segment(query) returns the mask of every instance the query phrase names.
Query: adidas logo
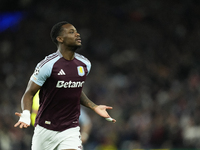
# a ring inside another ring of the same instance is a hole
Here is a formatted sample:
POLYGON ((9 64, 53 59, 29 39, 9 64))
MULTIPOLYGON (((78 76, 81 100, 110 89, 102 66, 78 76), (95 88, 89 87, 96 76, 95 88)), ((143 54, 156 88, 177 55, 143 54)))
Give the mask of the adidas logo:
POLYGON ((59 75, 65 75, 65 72, 61 69, 58 74, 59 75))

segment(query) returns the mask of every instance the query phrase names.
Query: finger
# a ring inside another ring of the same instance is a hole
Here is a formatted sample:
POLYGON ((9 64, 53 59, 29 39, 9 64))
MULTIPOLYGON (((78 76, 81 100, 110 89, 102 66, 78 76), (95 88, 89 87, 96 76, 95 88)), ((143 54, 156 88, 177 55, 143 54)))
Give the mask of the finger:
POLYGON ((110 106, 106 106, 106 109, 112 109, 114 108, 110 106))
POLYGON ((20 128, 23 128, 24 127, 24 123, 21 123, 20 128))
POLYGON ((14 126, 15 127, 17 127, 20 123, 21 122, 17 122, 14 126))
POLYGON ((106 120, 112 122, 113 120, 113 118, 109 117, 110 118, 105 118, 106 120))
POLYGON ((27 128, 30 126, 27 124, 25 124, 24 127, 27 128))
POLYGON ((106 120, 114 123, 116 122, 116 120, 110 117, 109 118, 105 118, 106 120))
POLYGON ((101 117, 107 118, 111 118, 107 111, 105 109, 104 113, 105 112, 103 116, 101 117))
POLYGON ((15 116, 16 115, 20 117, 21 115, 21 113, 15 112, 15 116))
POLYGON ((30 125, 23 123, 23 127, 26 128, 30 125))
POLYGON ((117 120, 113 119, 112 122, 115 123, 116 121, 117 120))

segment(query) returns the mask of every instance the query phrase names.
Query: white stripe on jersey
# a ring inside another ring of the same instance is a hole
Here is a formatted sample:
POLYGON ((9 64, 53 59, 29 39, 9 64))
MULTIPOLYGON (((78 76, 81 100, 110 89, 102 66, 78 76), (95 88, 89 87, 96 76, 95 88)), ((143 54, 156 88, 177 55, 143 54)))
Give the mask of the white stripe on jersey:
POLYGON ((47 57, 49 56, 45 57, 45 59, 36 65, 38 66, 34 69, 37 70, 37 74, 33 73, 33 74, 30 79, 37 84, 37 85, 42 86, 48 77, 50 77, 52 71, 53 65, 59 58, 60 60, 60 56, 58 55, 59 54, 55 55, 55 52, 53 55, 49 55, 54 57, 47 57))

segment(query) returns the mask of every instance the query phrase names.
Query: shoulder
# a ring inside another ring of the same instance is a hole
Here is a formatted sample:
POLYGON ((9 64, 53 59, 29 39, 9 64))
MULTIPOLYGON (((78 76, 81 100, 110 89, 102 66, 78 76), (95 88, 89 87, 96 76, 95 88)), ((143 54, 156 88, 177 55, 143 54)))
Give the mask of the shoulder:
POLYGON ((32 76, 30 77, 35 81, 36 79, 49 77, 51 74, 52 69, 54 64, 60 57, 57 53, 52 53, 54 54, 51 54, 45 57, 43 60, 38 63, 32 76))
POLYGON ((45 66, 52 65, 60 58, 59 54, 56 52, 54 53, 53 53, 47 56, 41 61, 38 63, 37 68, 41 68, 45 66))
POLYGON ((91 66, 91 62, 84 56, 80 54, 76 53, 75 54, 75 58, 81 61, 86 64, 86 65, 91 66))

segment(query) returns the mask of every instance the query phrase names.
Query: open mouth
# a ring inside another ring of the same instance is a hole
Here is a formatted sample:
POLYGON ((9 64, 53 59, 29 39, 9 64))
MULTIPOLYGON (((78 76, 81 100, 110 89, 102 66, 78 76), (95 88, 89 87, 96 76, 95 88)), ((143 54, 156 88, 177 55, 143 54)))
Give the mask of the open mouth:
POLYGON ((81 43, 81 39, 76 39, 76 42, 77 40, 80 44, 81 43))

